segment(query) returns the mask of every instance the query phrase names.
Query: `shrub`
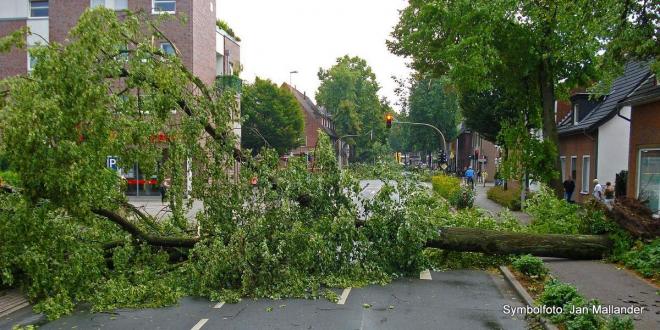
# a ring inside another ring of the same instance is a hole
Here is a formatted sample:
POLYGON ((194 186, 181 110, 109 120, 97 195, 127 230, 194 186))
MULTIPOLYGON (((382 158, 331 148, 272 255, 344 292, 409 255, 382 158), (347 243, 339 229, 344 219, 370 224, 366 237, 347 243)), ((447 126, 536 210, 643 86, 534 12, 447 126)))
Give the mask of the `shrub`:
POLYGON ((450 204, 459 209, 472 208, 474 201, 474 191, 470 188, 461 184, 461 180, 459 178, 442 175, 432 177, 432 183, 434 191, 444 198, 448 200, 450 204))
POLYGON ((636 270, 643 276, 656 279, 660 279, 660 237, 648 243, 640 240, 634 241, 628 233, 621 230, 610 236, 614 243, 614 247, 612 253, 609 257, 609 261, 622 263, 627 267, 636 270))
POLYGON ((582 206, 568 203, 564 200, 558 199, 549 187, 542 187, 541 190, 526 201, 526 211, 534 218, 530 227, 534 232, 548 234, 602 234, 607 232, 611 232, 617 228, 615 224, 610 220, 606 216, 600 205, 592 204, 586 204, 582 206))
POLYGON ((442 175, 434 176, 433 175, 432 180, 433 190, 439 194, 446 199, 449 200, 460 190, 461 181, 459 178, 442 175))
POLYGON ((535 276, 539 277, 544 276, 548 273, 548 269, 544 265, 543 261, 539 258, 531 255, 524 255, 515 259, 512 264, 513 268, 524 274, 528 276, 535 276))
POLYGON ((512 189, 504 190, 503 187, 495 186, 488 190, 487 195, 489 199, 494 201, 499 204, 506 207, 511 210, 516 211, 521 210, 520 197, 519 193, 517 189, 512 189))
POLYGON ((580 296, 575 287, 570 285, 553 279, 547 282, 545 286, 544 290, 539 299, 540 304, 550 307, 562 307, 580 296))
POLYGON ((0 171, 0 184, 8 184, 14 186, 20 185, 19 184, 19 178, 18 173, 10 171, 0 171))

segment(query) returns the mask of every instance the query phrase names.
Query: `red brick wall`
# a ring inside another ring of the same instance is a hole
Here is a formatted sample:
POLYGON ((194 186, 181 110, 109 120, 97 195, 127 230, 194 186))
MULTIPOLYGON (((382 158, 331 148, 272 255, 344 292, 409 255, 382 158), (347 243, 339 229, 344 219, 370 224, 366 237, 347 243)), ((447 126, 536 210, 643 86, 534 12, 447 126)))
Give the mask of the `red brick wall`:
MULTIPOLYGON (((179 0, 176 4, 176 17, 187 17, 188 19, 186 23, 182 25, 178 20, 173 18, 162 23, 160 27, 161 31, 172 41, 182 54, 182 60, 188 69, 193 70, 193 30, 192 26, 193 20, 193 13, 192 0, 183 1, 179 0)), ((129 9, 132 11, 141 11, 151 14, 152 10, 152 0, 129 0, 129 9)), ((155 40, 153 45, 158 46, 165 40, 155 40)), ((212 60, 215 61, 215 55, 212 60)))
POLYGON ((577 156, 576 165, 576 177, 574 179, 576 185, 576 189, 573 195, 573 200, 579 202, 583 202, 588 195, 583 195, 580 193, 582 185, 582 164, 584 155, 590 155, 590 167, 588 184, 589 192, 592 192, 593 188, 592 182, 595 177, 596 169, 596 136, 587 136, 583 134, 577 135, 559 137, 559 154, 566 157, 565 168, 564 170, 567 176, 571 175, 571 156, 577 156))
POLYGON ((480 158, 487 157, 487 162, 481 166, 481 170, 486 171, 487 175, 487 182, 491 182, 494 181, 494 175, 496 171, 496 167, 495 160, 499 154, 496 146, 491 142, 482 138, 482 144, 481 149, 480 158))
MULTIPOLYGON (((233 63, 233 65, 234 71, 239 70, 240 62, 240 46, 235 43, 227 38, 224 38, 224 42, 225 50, 229 50, 230 54, 229 58, 229 62, 233 63)), ((228 67, 227 70, 228 72, 228 67)))
POLYGON ((49 3, 49 40, 56 42, 63 43, 68 36, 70 29, 76 25, 81 14, 90 6, 90 0, 51 0, 49 3))
POLYGON ((203 81, 207 84, 211 84, 215 81, 216 52, 215 48, 216 36, 215 28, 216 16, 216 6, 215 1, 207 0, 198 0, 193 2, 192 15, 193 41, 192 45, 193 57, 193 73, 199 77, 203 81))
MULTIPOLYGON (((7 53, 0 54, 0 80, 11 76, 13 76, 27 73, 27 52, 23 50, 17 50, 15 49, 7 53)), ((8 20, 0 21, 0 37, 3 37, 20 28, 26 26, 26 19, 20 20, 8 20)))
POLYGON ((456 159, 456 171, 463 171, 463 169, 470 166, 471 162, 469 158, 470 155, 473 154, 472 141, 473 136, 472 133, 464 133, 458 136, 458 148, 455 155, 456 159))
POLYGON ((629 155, 629 172, 627 186, 627 196, 636 197, 637 165, 638 152, 640 148, 655 147, 660 147, 660 101, 640 106, 633 106, 631 113, 630 142, 629 155))
POLYGON ((571 103, 568 101, 563 101, 559 100, 558 102, 557 100, 557 105, 556 122, 558 123, 568 115, 571 111, 571 103))

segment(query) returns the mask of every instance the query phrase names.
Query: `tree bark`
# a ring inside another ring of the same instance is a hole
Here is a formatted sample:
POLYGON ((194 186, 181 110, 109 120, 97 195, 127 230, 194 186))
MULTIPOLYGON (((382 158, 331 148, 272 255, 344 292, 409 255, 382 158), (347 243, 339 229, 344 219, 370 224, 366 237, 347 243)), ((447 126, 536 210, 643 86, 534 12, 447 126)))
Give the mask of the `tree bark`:
POLYGON ((612 243, 606 235, 573 235, 539 234, 503 232, 488 230, 468 228, 443 228, 438 231, 438 237, 426 243, 426 247, 465 252, 480 252, 490 254, 529 254, 541 257, 551 257, 586 260, 600 259, 612 248, 612 243))
MULTIPOLYGON (((543 138, 551 143, 559 149, 559 142, 554 110, 555 98, 554 81, 552 67, 547 58, 542 58, 539 70, 539 84, 541 92, 542 100, 543 138)), ((550 180, 549 185, 555 192, 557 196, 561 198, 563 191, 562 183, 559 177, 555 177, 550 180)), ((554 169, 559 173, 561 173, 560 159, 557 155, 554 160, 554 169)))

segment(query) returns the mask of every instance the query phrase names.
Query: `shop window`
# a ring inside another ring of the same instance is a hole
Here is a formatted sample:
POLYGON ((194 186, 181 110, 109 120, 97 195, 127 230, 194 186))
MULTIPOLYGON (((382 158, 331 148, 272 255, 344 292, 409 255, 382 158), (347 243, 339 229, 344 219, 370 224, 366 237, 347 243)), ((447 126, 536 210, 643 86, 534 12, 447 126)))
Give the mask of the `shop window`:
POLYGON ((637 195, 640 200, 645 201, 651 210, 656 213, 660 212, 660 148, 639 149, 637 168, 637 195))

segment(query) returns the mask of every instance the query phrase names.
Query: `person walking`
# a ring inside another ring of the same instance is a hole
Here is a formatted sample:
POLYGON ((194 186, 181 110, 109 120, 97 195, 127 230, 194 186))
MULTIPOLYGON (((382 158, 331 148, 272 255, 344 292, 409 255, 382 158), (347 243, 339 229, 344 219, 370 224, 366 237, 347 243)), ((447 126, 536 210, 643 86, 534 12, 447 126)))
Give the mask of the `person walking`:
POLYGON ((167 191, 170 187, 170 179, 165 179, 161 185, 160 184, 161 202, 164 204, 166 200, 166 197, 167 191))
POLYGON ((603 188, 602 186, 597 179, 594 179, 593 182, 595 184, 593 194, 594 198, 598 201, 603 202, 603 188))
POLYGON ((604 191, 604 195, 605 201, 606 206, 611 209, 614 200, 615 194, 615 190, 613 185, 608 181, 606 184, 604 191))
POLYGON ((486 182, 488 177, 488 173, 485 171, 483 171, 482 176, 483 183, 483 187, 487 186, 486 185, 486 182))
POLYGON ((575 188, 575 183, 571 176, 567 176, 569 177, 563 182, 563 186, 565 191, 565 200, 570 203, 572 203, 572 196, 574 192, 575 188))
POLYGON ((474 175, 475 175, 474 171, 471 166, 466 170, 465 175, 468 185, 470 185, 471 188, 474 189, 474 175))

